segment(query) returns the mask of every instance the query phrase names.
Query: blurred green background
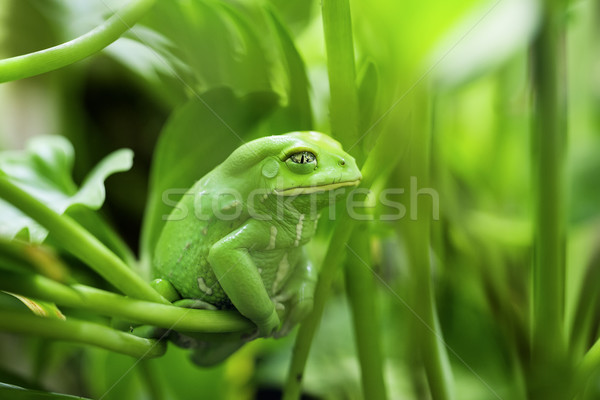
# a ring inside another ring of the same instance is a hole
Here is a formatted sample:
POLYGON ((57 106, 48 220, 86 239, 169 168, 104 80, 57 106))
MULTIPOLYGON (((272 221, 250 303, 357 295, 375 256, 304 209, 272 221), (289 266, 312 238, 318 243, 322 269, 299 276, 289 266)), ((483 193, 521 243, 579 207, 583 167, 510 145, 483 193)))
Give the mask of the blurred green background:
MULTIPOLYGON (((407 188, 406 194, 394 198, 409 208, 406 217, 390 222, 377 218, 359 227, 369 267, 377 274, 372 292, 359 294, 375 300, 374 320, 356 322, 370 324, 381 342, 387 398, 394 399, 429 399, 433 384, 418 344, 420 326, 418 264, 414 249, 424 242, 439 330, 443 334, 442 367, 454 399, 537 399, 531 383, 540 365, 531 364, 532 265, 537 204, 555 201, 536 197, 532 134, 536 120, 533 54, 548 8, 557 7, 565 34, 555 44, 566 67, 559 76, 567 111, 563 195, 566 244, 564 319, 561 323, 567 345, 566 370, 572 370, 598 338, 600 321, 600 7, 596 1, 540 2, 533 0, 350 1, 356 74, 358 101, 358 137, 333 134, 363 163, 380 137, 389 144, 374 165, 373 190, 376 194, 387 188, 407 188), (422 194, 419 213, 429 213, 431 224, 410 226, 409 182, 412 175, 439 194, 439 220, 432 212, 428 196, 422 194)), ((67 211, 124 259, 135 253, 142 272, 147 268, 165 206, 160 200, 163 187, 187 187, 227 157, 242 140, 307 128, 331 133, 329 67, 320 2, 310 0, 159 0, 141 21, 98 54, 58 70, 27 79, 0 84, 0 150, 24 150, 30 139, 44 134, 65 136, 74 148, 73 179, 77 185, 108 154, 120 148, 131 148, 135 156, 131 170, 107 178, 105 204, 94 215, 124 240, 114 240, 75 208, 67 211)), ((105 399, 258 399, 280 398, 295 337, 253 341, 219 368, 199 369, 188 360, 186 352, 170 345, 165 356, 138 364, 132 357, 61 341, 4 333, 0 337, 0 381, 28 388, 105 399)), ((59 44, 91 31, 126 2, 117 0, 60 1, 56 0, 5 0, 0 3, 0 58, 12 57, 59 44)), ((348 290, 341 271, 336 278, 310 353, 303 384, 304 398, 363 399, 348 290)), ((57 251, 79 282, 107 289, 112 288, 79 261, 64 253, 51 234, 45 243, 57 251)), ((333 224, 324 223, 309 249, 317 261, 325 257, 333 224)), ((582 399, 600 399, 599 373, 589 381, 576 383, 582 399)), ((106 324, 104 319, 62 307, 65 314, 106 324)), ((0 305, 27 310, 19 302, 3 293, 0 305)), ((377 217, 395 211, 378 202, 369 212, 377 217)), ((350 268, 363 268, 346 253, 338 262, 350 268)))

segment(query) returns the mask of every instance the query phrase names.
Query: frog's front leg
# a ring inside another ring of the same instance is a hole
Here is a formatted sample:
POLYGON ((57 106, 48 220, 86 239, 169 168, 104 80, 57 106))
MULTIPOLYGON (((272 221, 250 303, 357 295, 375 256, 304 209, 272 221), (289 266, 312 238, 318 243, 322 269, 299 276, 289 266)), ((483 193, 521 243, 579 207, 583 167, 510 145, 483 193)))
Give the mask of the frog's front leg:
POLYGON ((280 321, 274 305, 267 292, 257 268, 249 254, 249 250, 255 247, 260 249, 267 246, 270 234, 267 229, 255 220, 251 221, 224 237, 212 246, 208 255, 208 260, 222 288, 238 311, 257 325, 259 336, 268 337, 279 327, 280 321))
POLYGON ((281 337, 286 335, 312 311, 314 292, 318 277, 318 273, 315 268, 307 257, 303 250, 302 254, 289 279, 279 293, 275 296, 274 300, 279 303, 283 303, 285 307, 284 312, 284 319, 281 329, 274 334, 275 337, 281 337))

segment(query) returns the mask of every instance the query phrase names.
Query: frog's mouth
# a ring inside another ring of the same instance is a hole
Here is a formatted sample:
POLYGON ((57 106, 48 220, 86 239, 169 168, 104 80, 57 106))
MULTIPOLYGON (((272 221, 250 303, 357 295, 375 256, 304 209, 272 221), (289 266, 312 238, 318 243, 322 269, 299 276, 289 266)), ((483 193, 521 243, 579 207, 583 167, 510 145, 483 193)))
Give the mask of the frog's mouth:
POLYGON ((322 185, 310 186, 304 186, 296 187, 285 189, 275 189, 275 194, 283 196, 293 196, 316 193, 324 192, 334 190, 342 187, 355 186, 360 183, 360 179, 356 179, 356 180, 340 182, 322 185))

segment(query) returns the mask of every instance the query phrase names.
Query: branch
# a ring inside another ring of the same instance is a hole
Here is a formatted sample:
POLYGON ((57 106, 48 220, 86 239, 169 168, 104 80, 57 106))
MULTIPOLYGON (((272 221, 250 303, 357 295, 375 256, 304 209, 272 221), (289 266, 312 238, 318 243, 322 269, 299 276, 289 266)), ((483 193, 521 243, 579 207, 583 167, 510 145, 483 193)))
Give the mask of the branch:
POLYGON ((82 285, 67 286, 42 276, 36 275, 13 273, 4 273, 0 282, 0 289, 34 298, 53 302, 59 305, 90 311, 103 315, 120 318, 136 323, 144 324, 181 331, 211 333, 240 332, 252 330, 254 325, 235 311, 215 311, 190 309, 144 301, 132 299, 113 293, 82 285))
POLYGON ((99 324, 81 321, 71 318, 64 320, 46 318, 20 312, 0 310, 0 330, 7 332, 22 334, 29 334, 57 340, 62 340, 92 345, 123 354, 138 358, 145 358, 158 357, 164 354, 166 348, 165 344, 154 340, 142 338, 113 329, 99 324))
POLYGON ((95 237, 72 219, 65 215, 60 215, 12 183, 5 177, 0 177, 0 197, 31 217, 49 230, 54 239, 68 251, 88 265, 114 286, 129 296, 159 303, 168 304, 168 302, 133 271, 116 255, 95 237))
POLYGON ((58 69, 83 59, 100 51, 116 40, 146 14, 154 4, 156 0, 134 0, 118 11, 102 24, 91 31, 75 39, 53 47, 39 51, 6 59, 0 61, 0 83, 26 78, 58 69))

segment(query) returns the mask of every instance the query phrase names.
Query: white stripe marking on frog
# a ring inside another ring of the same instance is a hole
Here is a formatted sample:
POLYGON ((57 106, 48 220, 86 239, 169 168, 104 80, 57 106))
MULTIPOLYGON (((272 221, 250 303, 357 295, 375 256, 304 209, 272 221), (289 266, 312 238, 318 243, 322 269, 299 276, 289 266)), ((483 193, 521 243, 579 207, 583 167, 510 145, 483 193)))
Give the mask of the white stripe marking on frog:
POLYGON ((269 244, 266 248, 266 250, 270 250, 275 249, 275 246, 277 234, 277 230, 276 226, 272 225, 271 224, 270 233, 270 239, 269 244))
POLYGON ((272 293, 278 293, 281 288, 282 284, 284 280, 288 274, 290 269, 290 265, 288 259, 287 253, 285 253, 282 259, 279 264, 275 279, 273 283, 272 289, 272 293))
POLYGON ((198 286, 201 291, 210 296, 213 292, 211 288, 207 286, 203 278, 201 277, 199 277, 197 281, 198 281, 198 286))
POLYGON ((299 218, 298 222, 296 226, 296 238, 294 244, 295 247, 298 247, 301 239, 303 227, 303 221, 305 217, 304 213, 303 215, 302 213, 299 218))

